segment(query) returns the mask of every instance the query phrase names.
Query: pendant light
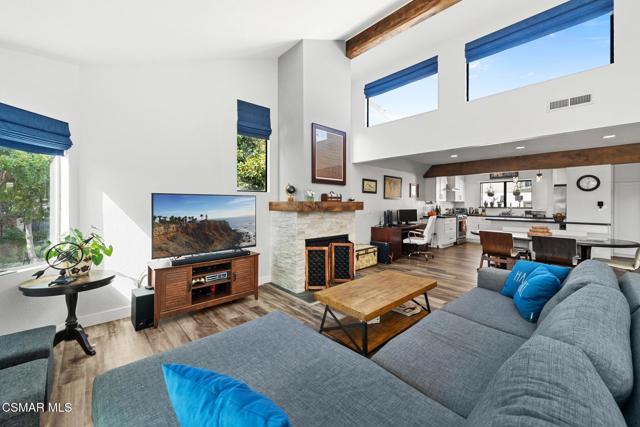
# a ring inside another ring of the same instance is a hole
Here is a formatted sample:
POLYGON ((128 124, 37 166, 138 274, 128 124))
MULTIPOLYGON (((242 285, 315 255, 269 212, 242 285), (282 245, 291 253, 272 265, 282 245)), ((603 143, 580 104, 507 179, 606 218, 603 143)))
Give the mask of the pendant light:
POLYGON ((536 182, 541 182, 543 178, 543 175, 540 170, 539 171, 536 175, 536 182))

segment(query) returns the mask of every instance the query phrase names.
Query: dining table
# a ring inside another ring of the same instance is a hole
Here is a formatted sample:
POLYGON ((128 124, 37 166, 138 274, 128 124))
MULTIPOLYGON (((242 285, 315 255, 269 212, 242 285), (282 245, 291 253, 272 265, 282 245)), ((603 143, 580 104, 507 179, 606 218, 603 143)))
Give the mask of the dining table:
MULTIPOLYGON (((553 236, 551 237, 570 238, 575 239, 580 251, 580 262, 591 258, 591 254, 592 248, 636 248, 640 247, 640 242, 628 240, 613 238, 605 236, 588 236, 580 235, 572 236, 569 234, 564 234, 560 236, 553 236)), ((472 230, 470 234, 479 235, 480 231, 501 232, 511 234, 514 240, 526 242, 531 242, 532 238, 525 232, 514 232, 499 230, 488 230, 472 230)))

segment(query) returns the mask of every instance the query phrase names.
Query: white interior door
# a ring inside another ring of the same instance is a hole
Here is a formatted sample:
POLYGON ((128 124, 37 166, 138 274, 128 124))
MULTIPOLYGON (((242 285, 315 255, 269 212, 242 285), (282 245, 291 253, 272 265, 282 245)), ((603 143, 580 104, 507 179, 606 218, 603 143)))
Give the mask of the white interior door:
MULTIPOLYGON (((614 238, 636 241, 640 241, 640 196, 640 182, 617 182, 614 186, 614 219, 613 226, 614 238)), ((614 256, 634 257, 636 249, 614 249, 614 256)))

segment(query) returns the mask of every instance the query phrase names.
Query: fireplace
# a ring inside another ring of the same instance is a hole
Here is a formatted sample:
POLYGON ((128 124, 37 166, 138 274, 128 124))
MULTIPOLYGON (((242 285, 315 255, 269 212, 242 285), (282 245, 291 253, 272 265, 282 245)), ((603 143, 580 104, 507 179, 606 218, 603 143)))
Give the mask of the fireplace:
MULTIPOLYGON (((327 247, 334 239, 344 242, 356 242, 355 229, 355 211, 325 211, 321 210, 311 211, 305 211, 297 210, 291 211, 271 209, 271 234, 272 250, 271 255, 272 273, 271 282, 295 293, 305 292, 306 268, 305 252, 309 242, 322 247, 327 247)), ((292 205, 285 202, 284 205, 287 209, 292 205)), ((319 206, 322 202, 316 202, 319 206)))
POLYGON ((330 236, 326 237, 322 237, 307 239, 305 239, 305 247, 328 247, 332 243, 349 243, 349 237, 346 233, 342 235, 330 236))

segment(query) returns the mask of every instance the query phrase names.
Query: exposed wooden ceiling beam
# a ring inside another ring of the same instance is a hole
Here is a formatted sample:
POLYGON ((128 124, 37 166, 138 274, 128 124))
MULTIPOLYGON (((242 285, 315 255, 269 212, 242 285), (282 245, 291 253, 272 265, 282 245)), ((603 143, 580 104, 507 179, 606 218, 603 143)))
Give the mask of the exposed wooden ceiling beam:
POLYGON ((608 164, 640 163, 640 143, 633 144, 564 151, 493 159, 435 165, 430 167, 424 174, 425 178, 444 176, 466 175, 483 173, 547 169, 608 164))
POLYGON ((459 2, 461 0, 413 0, 402 7, 346 41, 346 57, 352 59, 399 33, 408 29, 420 22, 434 15, 459 2))

